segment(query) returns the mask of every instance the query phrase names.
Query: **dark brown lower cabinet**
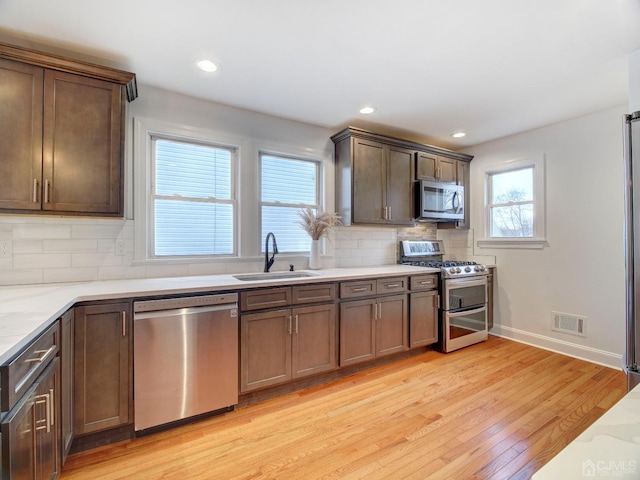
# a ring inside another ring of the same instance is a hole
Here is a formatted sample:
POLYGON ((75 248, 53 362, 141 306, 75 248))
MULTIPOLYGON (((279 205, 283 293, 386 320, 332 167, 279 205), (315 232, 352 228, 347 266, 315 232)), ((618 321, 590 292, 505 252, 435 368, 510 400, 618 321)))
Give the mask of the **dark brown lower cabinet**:
POLYGON ((438 290, 431 290, 429 291, 410 293, 410 348, 414 348, 433 344, 438 341, 438 290))
POLYGON ((60 407, 61 411, 60 426, 60 437, 62 460, 63 465, 70 450, 73 439, 73 384, 74 380, 73 376, 74 346, 74 309, 70 309, 60 318, 61 326, 60 359, 61 368, 60 377, 60 407))
POLYGON ((120 302, 80 306, 75 308, 74 363, 74 422, 73 429, 76 436, 132 423, 132 405, 133 390, 131 361, 133 344, 132 339, 131 302, 120 302))
POLYGON ((1 425, 3 449, 2 479, 36 480, 56 478, 60 470, 59 431, 60 409, 57 401, 60 385, 60 367, 58 358, 54 358, 29 390, 7 415, 1 425))
POLYGON ((406 293, 388 296, 343 302, 340 305, 340 367, 361 362, 403 351, 408 350, 408 305, 406 293))
POLYGON ((337 365, 336 344, 336 304, 327 304, 283 309, 265 312, 241 314, 241 362, 240 387, 241 393, 281 383, 305 376, 335 369, 337 365))

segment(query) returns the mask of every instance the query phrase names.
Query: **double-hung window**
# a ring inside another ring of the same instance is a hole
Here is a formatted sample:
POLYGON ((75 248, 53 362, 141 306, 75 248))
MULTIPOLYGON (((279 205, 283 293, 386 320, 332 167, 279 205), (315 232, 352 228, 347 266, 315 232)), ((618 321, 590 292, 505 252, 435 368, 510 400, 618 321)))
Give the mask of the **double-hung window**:
POLYGON ((151 256, 158 258, 195 256, 232 255, 236 253, 235 231, 236 219, 236 204, 234 184, 236 151, 232 148, 211 144, 186 141, 160 137, 152 137, 152 171, 150 215, 151 242, 151 256))
POLYGON ((532 160, 521 160, 509 162, 499 166, 485 170, 485 232, 484 239, 478 242, 480 246, 518 246, 530 248, 543 248, 545 241, 545 199, 544 176, 544 158, 532 160))
POLYGON ((299 224, 298 211, 302 208, 307 207, 317 211, 320 206, 320 161, 260 153, 261 196, 260 201, 261 227, 261 248, 264 252, 264 242, 267 234, 272 231, 277 239, 278 251, 283 252, 300 252, 309 251, 311 239, 299 224))

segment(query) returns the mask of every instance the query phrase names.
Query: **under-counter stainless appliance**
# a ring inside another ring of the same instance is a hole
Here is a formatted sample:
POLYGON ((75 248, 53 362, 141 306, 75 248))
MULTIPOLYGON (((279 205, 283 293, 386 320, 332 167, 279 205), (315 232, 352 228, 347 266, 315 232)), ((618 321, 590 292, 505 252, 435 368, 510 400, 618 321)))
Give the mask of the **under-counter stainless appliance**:
POLYGON ((237 293, 159 299, 134 302, 134 384, 135 430, 140 431, 190 417, 231 407, 238 403, 238 318, 237 293))
POLYGON ((630 115, 625 115, 623 120, 624 142, 625 190, 626 260, 626 352, 625 369, 627 373, 629 391, 640 382, 640 110, 630 115))
POLYGON ((485 265, 467 261, 443 261, 444 246, 442 241, 401 241, 401 263, 409 265, 439 268, 441 280, 439 290, 441 299, 439 348, 444 352, 449 352, 486 340, 488 336, 487 313, 487 281, 488 269, 485 265))
POLYGON ((416 188, 416 216, 419 218, 428 219, 434 221, 455 221, 464 219, 464 186, 445 183, 426 181, 417 181, 416 188))

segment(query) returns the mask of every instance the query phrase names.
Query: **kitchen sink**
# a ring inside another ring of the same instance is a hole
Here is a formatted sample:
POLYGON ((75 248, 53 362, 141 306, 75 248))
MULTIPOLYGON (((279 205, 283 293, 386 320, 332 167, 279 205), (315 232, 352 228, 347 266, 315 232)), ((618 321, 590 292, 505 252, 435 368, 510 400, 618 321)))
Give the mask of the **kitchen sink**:
POLYGON ((238 280, 247 281, 274 280, 283 279, 291 279, 313 277, 319 276, 319 274, 312 273, 306 272, 266 272, 264 273, 258 273, 246 274, 234 275, 232 276, 238 280))

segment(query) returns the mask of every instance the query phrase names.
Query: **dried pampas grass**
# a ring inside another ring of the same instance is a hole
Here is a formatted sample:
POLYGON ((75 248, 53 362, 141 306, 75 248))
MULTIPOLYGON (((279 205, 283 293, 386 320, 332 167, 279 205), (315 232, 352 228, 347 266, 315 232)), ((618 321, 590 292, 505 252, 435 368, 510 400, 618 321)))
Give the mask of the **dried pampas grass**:
POLYGON ((300 219, 299 223, 303 228, 311 237, 314 240, 319 240, 326 232, 334 227, 342 225, 339 214, 334 213, 318 212, 317 214, 310 208, 307 207, 297 212, 300 219))

